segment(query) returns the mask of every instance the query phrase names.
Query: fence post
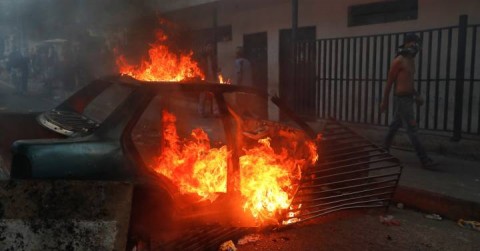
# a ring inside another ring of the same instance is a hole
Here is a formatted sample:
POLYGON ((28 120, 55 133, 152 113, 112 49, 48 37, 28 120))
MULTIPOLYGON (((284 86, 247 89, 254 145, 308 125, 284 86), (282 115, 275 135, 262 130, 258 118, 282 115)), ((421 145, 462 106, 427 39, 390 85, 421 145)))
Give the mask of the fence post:
POLYGON ((462 15, 459 17, 458 36, 457 56, 456 69, 455 96, 454 105, 454 114, 453 137, 450 139, 453 141, 459 141, 461 138, 462 124, 463 106, 464 84, 465 65, 466 55, 466 43, 467 35, 468 15, 462 15))

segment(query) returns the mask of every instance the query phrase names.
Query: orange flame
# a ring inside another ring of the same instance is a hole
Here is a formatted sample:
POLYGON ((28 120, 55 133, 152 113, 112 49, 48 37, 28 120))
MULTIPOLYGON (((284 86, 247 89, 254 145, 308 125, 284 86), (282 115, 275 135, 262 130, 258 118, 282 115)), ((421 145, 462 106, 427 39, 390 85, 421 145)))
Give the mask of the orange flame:
POLYGON ((176 117, 167 111, 163 111, 163 116, 165 145, 161 155, 155 165, 155 171, 171 179, 179 188, 182 193, 195 193, 204 198, 208 198, 218 192, 226 192, 227 161, 227 147, 223 146, 220 148, 211 148, 208 136, 201 128, 194 129, 191 133, 191 139, 184 140, 180 140, 175 127, 176 117))
MULTIPOLYGON (((307 164, 314 163, 318 157, 314 142, 308 142, 306 157, 295 158, 285 147, 277 154, 270 145, 271 138, 259 139, 257 144, 244 150, 244 155, 239 158, 240 170, 240 193, 243 198, 243 209, 250 212, 253 217, 261 221, 273 218, 279 209, 287 209, 291 201, 295 182, 301 178, 301 168, 307 164)), ((225 145, 218 148, 211 147, 208 135, 201 129, 197 128, 192 131, 189 139, 180 139, 175 126, 176 116, 163 110, 164 138, 164 146, 162 152, 153 167, 156 172, 169 178, 178 187, 180 192, 186 194, 196 194, 206 199, 213 198, 217 192, 226 192, 227 184, 227 164, 230 156, 225 145)), ((289 142, 290 146, 296 147, 289 142)))
POLYGON ((130 65, 123 55, 119 55, 116 60, 116 63, 120 73, 125 74, 137 79, 147 81, 179 81, 196 78, 204 79, 205 76, 198 66, 197 62, 192 59, 192 51, 186 54, 176 55, 170 51, 168 47, 164 43, 167 39, 167 37, 160 29, 156 34, 157 41, 151 45, 148 52, 149 58, 148 60, 142 60, 139 66, 130 65))
POLYGON ((218 79, 219 83, 224 84, 231 84, 231 83, 230 79, 226 78, 225 79, 221 73, 218 74, 218 79))

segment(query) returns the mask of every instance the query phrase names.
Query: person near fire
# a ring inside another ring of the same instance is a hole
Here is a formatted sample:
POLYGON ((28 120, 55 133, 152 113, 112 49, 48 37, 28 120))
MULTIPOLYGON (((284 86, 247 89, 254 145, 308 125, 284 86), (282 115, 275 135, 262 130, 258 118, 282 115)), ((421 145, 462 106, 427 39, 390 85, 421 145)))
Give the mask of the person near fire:
POLYGON ((418 126, 414 114, 414 104, 423 105, 423 99, 419 93, 414 89, 414 81, 415 65, 414 58, 420 49, 421 41, 419 37, 413 33, 406 33, 403 45, 400 46, 398 52, 391 65, 388 73, 387 82, 382 101, 380 105, 380 112, 384 112, 388 108, 390 93, 393 85, 394 87, 393 95, 394 99, 394 120, 390 123, 388 132, 385 137, 384 142, 384 149, 389 150, 396 133, 402 124, 406 125, 406 132, 414 148, 421 163, 424 168, 430 168, 437 165, 427 154, 423 146, 418 137, 418 126))
POLYGON ((236 50, 235 69, 235 79, 233 83, 237 85, 246 86, 253 86, 252 75, 252 69, 251 64, 249 60, 245 58, 245 55, 243 47, 239 46, 236 50))

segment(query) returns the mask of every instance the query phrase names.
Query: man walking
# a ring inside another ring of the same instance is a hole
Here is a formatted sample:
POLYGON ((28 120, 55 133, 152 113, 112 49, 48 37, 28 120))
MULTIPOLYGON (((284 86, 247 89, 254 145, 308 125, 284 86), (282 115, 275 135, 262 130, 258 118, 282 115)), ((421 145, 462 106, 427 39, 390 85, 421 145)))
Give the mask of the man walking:
POLYGON ((384 146, 388 151, 396 133, 403 123, 406 125, 407 134, 421 162, 423 167, 428 168, 435 166, 436 164, 433 160, 429 158, 419 139, 417 134, 418 128, 414 113, 414 102, 421 103, 422 101, 419 95, 414 88, 414 81, 415 65, 414 58, 419 51, 421 42, 419 37, 413 33, 408 33, 405 37, 403 45, 399 47, 399 51, 392 63, 387 78, 387 84, 384 91, 384 96, 380 106, 380 112, 384 112, 388 107, 390 92, 394 83, 394 119, 389 126, 389 130, 385 138, 384 146))

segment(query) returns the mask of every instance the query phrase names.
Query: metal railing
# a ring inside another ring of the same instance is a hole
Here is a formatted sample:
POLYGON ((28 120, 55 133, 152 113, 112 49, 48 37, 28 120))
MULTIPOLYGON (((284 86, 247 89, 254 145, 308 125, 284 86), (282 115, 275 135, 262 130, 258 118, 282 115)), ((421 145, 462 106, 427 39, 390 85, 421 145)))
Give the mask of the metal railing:
POLYGON ((387 209, 398 184, 402 170, 399 160, 390 154, 384 149, 375 145, 365 138, 360 136, 347 127, 333 120, 328 120, 322 131, 322 140, 319 146, 319 153, 321 157, 316 166, 302 172, 302 179, 288 211, 283 220, 283 224, 291 224, 309 220, 337 211, 349 209, 383 207, 387 209))
MULTIPOLYGON (((398 46, 403 42, 404 32, 398 33, 323 39, 312 41, 296 41, 294 49, 294 96, 291 106, 301 115, 318 118, 334 117, 342 121, 380 125, 387 126, 393 115, 393 101, 386 113, 380 114, 379 108, 390 65, 396 54, 398 46)), ((425 105, 417 108, 417 121, 421 129, 447 131, 452 132, 455 139, 460 139, 462 133, 480 134, 480 65, 476 62, 480 57, 480 50, 476 47, 480 38, 479 25, 468 25, 466 16, 460 16, 459 24, 455 26, 424 30, 414 31, 423 41, 422 48, 416 58, 416 67, 415 82, 416 88, 425 98, 425 105)))

